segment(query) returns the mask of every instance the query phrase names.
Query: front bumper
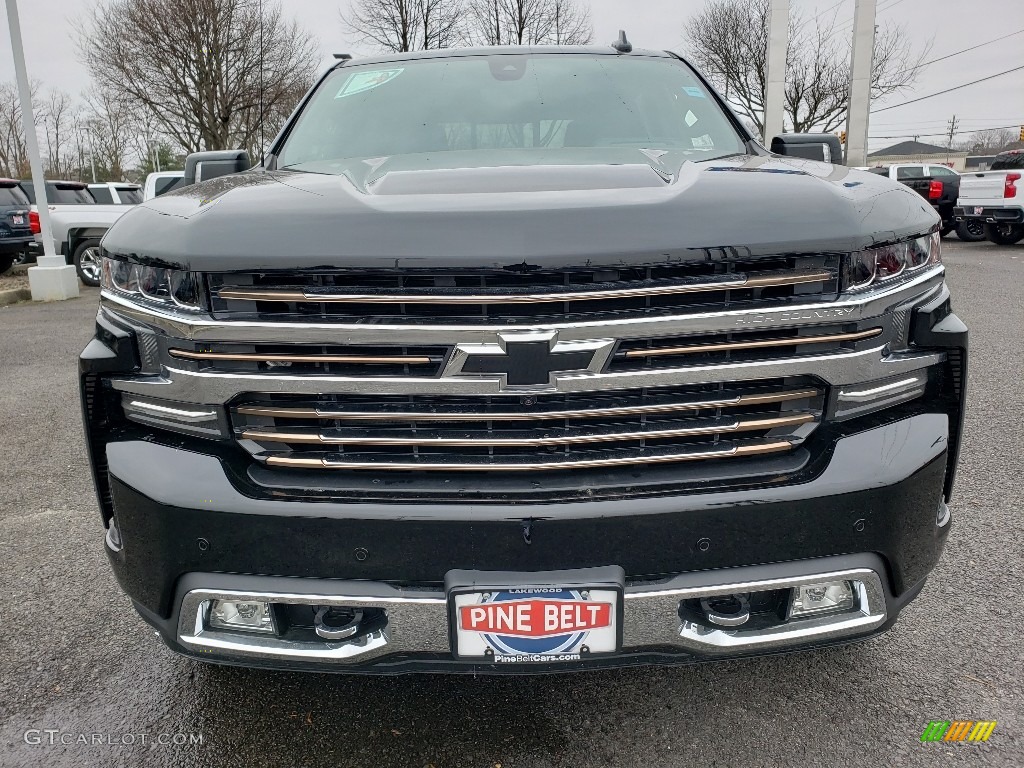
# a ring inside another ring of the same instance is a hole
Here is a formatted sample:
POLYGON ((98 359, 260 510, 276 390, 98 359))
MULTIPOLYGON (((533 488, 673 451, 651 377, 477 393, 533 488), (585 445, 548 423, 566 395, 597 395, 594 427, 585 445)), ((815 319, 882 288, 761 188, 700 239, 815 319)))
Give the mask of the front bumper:
MULTIPOLYGON (((153 396, 219 407, 239 391, 332 387, 341 393, 381 384, 376 380, 202 374, 160 366, 158 354, 113 318, 131 310, 110 304, 98 316, 97 335, 82 355, 82 380, 88 442, 114 573, 136 608, 171 648, 196 658, 224 663, 353 672, 456 671, 537 671, 537 664, 494 667, 455 659, 449 644, 446 580, 453 571, 509 572, 539 579, 551 571, 614 568, 621 572, 624 601, 621 654, 557 664, 553 669, 645 663, 669 663, 782 651, 866 637, 889 627, 939 559, 950 527, 948 510, 961 434, 965 391, 967 330, 951 310, 948 292, 934 274, 920 277, 896 293, 881 291, 841 309, 849 315, 892 320, 892 344, 830 355, 778 357, 764 363, 692 367, 669 374, 693 382, 813 375, 832 388, 931 368, 937 394, 817 430, 814 443, 792 466, 753 480, 707 479, 649 490, 609 485, 553 499, 542 495, 413 495, 392 477, 370 474, 376 490, 348 500, 329 487, 311 485, 301 497, 268 483, 255 482, 250 460, 236 446, 125 422, 120 398, 153 396), (751 590, 766 582, 781 590, 840 572, 855 572, 862 589, 857 610, 822 624, 777 625, 768 635, 688 625, 679 602, 689 596, 751 590), (294 645, 208 630, 203 605, 218 596, 265 596, 269 602, 369 607, 385 622, 335 647, 294 645)), ((168 331, 180 335, 268 333, 239 323, 216 327, 200 320, 180 327, 169 320, 168 331)), ((452 383, 405 379, 386 382, 413 391, 452 383)), ((786 322, 820 322, 819 311, 807 310, 786 322)), ((715 315, 695 322, 720 324, 737 317, 715 315)), ((313 325, 303 332, 314 335, 337 330, 313 325)), ((359 333, 379 334, 371 324, 359 333)))
POLYGON ((939 414, 922 414, 841 439, 826 470, 810 483, 747 491, 558 505, 471 505, 305 504, 245 497, 234 488, 217 458, 149 442, 131 441, 107 445, 116 535, 107 535, 107 550, 118 579, 139 611, 173 650, 212 662, 343 671, 494 671, 496 667, 456 661, 450 652, 444 578, 453 569, 505 570, 525 573, 616 565, 624 570, 625 603, 622 653, 614 657, 557 665, 553 668, 679 662, 789 650, 864 637, 885 630, 920 587, 940 555, 950 526, 942 496, 948 445, 948 418, 939 414), (770 583, 780 589, 837 572, 857 572, 865 586, 860 612, 816 628, 758 636, 690 626, 679 616, 679 601, 689 596, 752 590, 751 583, 770 583), (333 647, 324 644, 308 647, 204 629, 200 610, 204 600, 233 595, 270 596, 271 601, 377 606, 387 611, 388 626, 333 647), (522 535, 525 520, 532 524, 528 544, 522 535))
POLYGON ((453 659, 448 636, 448 607, 443 591, 397 587, 379 582, 318 580, 189 573, 179 586, 176 612, 166 621, 138 606, 141 614, 156 628, 158 636, 174 651, 205 661, 277 668, 391 674, 427 671, 489 673, 564 671, 574 669, 696 662, 707 659, 772 653, 851 641, 882 632, 892 624, 903 606, 919 592, 923 582, 899 596, 893 594, 884 580, 885 563, 874 553, 680 575, 669 579, 626 587, 624 597, 622 650, 618 654, 575 661, 520 664, 474 664, 453 659), (782 589, 839 578, 852 580, 857 586, 858 608, 841 615, 808 619, 769 629, 727 629, 680 618, 681 601, 722 593, 782 589), (286 601, 294 605, 340 605, 385 609, 388 623, 348 641, 297 642, 270 636, 211 630, 207 621, 209 599, 286 601))

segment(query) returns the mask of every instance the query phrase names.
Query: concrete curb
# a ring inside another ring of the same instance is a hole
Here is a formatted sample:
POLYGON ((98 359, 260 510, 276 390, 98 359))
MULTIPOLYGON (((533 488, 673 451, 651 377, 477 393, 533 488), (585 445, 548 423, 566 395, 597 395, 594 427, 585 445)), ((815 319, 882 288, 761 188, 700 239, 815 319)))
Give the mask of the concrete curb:
POLYGON ((0 290, 0 306, 8 305, 31 299, 31 290, 26 287, 12 289, 0 290))

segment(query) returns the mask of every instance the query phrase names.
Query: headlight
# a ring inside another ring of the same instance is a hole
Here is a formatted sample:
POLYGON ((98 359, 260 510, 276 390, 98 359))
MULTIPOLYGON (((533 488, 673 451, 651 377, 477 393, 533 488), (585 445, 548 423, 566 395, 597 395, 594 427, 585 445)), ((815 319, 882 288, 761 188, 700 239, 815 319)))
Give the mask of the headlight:
POLYGON ((940 252, 940 236, 938 231, 927 235, 893 244, 866 250, 851 254, 844 266, 843 283, 843 291, 858 291, 896 278, 904 274, 941 261, 940 252))
POLYGON ((196 273, 137 264, 103 257, 101 267, 101 285, 104 290, 145 303, 190 311, 200 311, 204 310, 201 276, 196 273))

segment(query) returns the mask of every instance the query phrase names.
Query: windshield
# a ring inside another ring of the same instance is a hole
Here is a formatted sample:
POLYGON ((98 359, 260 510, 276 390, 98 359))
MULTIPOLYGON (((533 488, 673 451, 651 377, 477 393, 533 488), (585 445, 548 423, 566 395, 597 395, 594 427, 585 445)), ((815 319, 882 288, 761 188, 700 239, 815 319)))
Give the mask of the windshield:
POLYGON ((159 196, 183 186, 183 177, 179 176, 177 177, 161 177, 156 179, 154 183, 154 196, 159 196))
POLYGON ((133 205, 143 202, 141 189, 134 187, 117 187, 117 192, 120 200, 120 204, 125 205, 133 205))
POLYGON ((341 172, 342 162, 333 170, 331 161, 457 151, 520 150, 559 150, 567 148, 626 147, 682 151, 694 161, 745 152, 743 141, 722 110, 688 67, 676 59, 576 54, 494 54, 340 67, 327 76, 299 117, 278 157, 278 168, 313 164, 318 172, 341 172))
POLYGON ((111 191, 108 187, 102 186, 90 186, 89 190, 95 201, 100 204, 114 204, 113 196, 111 191))
POLYGON ((16 185, 2 185, 0 188, 0 206, 9 206, 26 207, 30 204, 27 196, 23 193, 20 187, 16 185))

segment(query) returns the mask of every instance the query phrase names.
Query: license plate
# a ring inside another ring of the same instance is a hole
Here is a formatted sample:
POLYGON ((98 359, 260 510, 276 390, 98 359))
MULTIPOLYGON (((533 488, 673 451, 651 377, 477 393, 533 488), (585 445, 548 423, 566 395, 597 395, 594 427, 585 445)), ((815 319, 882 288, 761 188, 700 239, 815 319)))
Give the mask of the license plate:
POLYGON ((24 216, 19 214, 14 214, 16 215, 12 215, 12 223, 18 225, 23 225, 25 222, 24 216))
POLYGON ((457 658, 502 663, 577 661, 595 654, 611 654, 620 650, 622 593, 620 588, 602 585, 593 587, 542 586, 502 587, 485 590, 453 590, 449 597, 454 654, 457 658))
POLYGON ((976 215, 980 215, 983 213, 984 209, 985 208, 977 206, 973 208, 975 216, 976 215))

